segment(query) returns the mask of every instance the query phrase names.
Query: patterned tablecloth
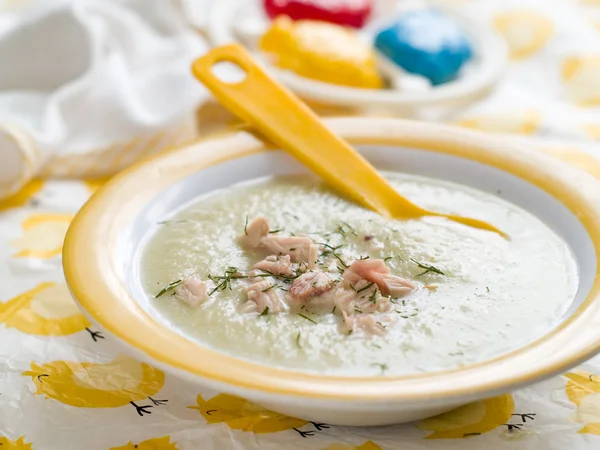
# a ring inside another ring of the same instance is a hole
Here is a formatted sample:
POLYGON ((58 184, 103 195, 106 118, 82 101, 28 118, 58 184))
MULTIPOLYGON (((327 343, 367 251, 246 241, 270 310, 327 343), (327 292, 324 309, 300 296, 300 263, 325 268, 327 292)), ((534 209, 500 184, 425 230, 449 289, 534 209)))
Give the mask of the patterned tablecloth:
MULTIPOLYGON (((85 319, 69 296, 62 276, 60 252, 64 236, 72 217, 103 180, 87 181, 33 180, 17 195, 0 202, 0 448, 6 449, 62 450, 155 449, 366 450, 390 449, 591 450, 600 449, 600 357, 590 361, 565 374, 510 394, 472 404, 449 413, 419 423, 375 428, 350 428, 330 426, 282 416, 230 395, 206 391, 122 354, 118 345, 85 319)), ((465 126, 496 132, 516 133, 555 143, 546 150, 600 177, 600 39, 599 0, 588 0, 577 6, 573 0, 537 1, 470 1, 453 2, 496 27, 507 37, 514 60, 494 94, 450 120, 465 126)), ((209 118, 221 125, 228 119, 215 114, 214 107, 208 106, 199 112, 200 130, 207 131, 209 118)))

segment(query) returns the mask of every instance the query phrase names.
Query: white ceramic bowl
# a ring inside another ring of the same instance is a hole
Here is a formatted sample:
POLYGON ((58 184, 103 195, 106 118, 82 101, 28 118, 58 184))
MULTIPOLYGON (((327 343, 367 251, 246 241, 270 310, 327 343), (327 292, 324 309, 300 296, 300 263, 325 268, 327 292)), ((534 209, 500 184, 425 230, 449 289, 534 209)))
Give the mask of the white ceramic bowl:
POLYGON ((87 316, 115 338, 139 358, 200 385, 235 394, 282 413, 314 421, 346 425, 379 425, 421 419, 475 400, 500 394, 564 371, 600 351, 600 277, 598 273, 600 249, 600 185, 594 178, 529 148, 496 137, 443 126, 398 120, 353 118, 326 121, 333 130, 350 141, 377 167, 449 180, 494 193, 500 190, 502 197, 537 215, 570 245, 579 268, 580 282, 576 298, 561 324, 529 344, 504 355, 463 368, 411 376, 362 378, 334 377, 307 374, 251 363, 198 345, 175 332, 152 307, 139 282, 140 249, 158 221, 173 210, 202 194, 241 181, 267 175, 297 173, 307 170, 285 153, 271 150, 247 131, 234 131, 175 150, 135 166, 114 178, 85 205, 71 225, 64 247, 64 269, 69 288, 87 316))
MULTIPOLYGON (((416 117, 435 117, 446 114, 477 99, 491 88, 501 76, 508 59, 508 52, 504 40, 490 27, 470 19, 456 10, 439 5, 435 7, 440 9, 459 23, 469 36, 474 44, 475 58, 468 63, 466 69, 460 77, 453 81, 425 90, 363 89, 337 85, 303 77, 290 71, 277 68, 262 59, 269 71, 294 92, 306 99, 325 104, 351 108, 376 113, 380 112, 399 113, 416 117)), ((207 34, 212 45, 217 46, 240 42, 235 29, 243 20, 253 25, 253 33, 267 28, 267 20, 255 1, 239 0, 221 0, 216 3, 211 11, 207 25, 207 34)), ((374 17, 365 27, 365 33, 373 35, 389 20, 389 13, 374 17)), ((380 67, 388 73, 389 63, 380 67)), ((396 68, 396 72, 401 72, 401 68, 396 68)))

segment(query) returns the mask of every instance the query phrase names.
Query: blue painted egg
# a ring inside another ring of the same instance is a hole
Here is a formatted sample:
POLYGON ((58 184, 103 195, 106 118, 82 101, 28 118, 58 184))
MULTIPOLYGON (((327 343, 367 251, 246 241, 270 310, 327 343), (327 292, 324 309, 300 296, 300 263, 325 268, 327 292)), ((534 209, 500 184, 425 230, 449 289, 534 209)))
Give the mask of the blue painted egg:
POLYGON ((455 79, 462 66, 473 56, 473 50, 468 36, 455 22, 439 11, 425 9, 405 11, 391 24, 377 34, 375 41, 376 49, 407 72, 420 75, 429 79, 433 85, 442 84, 455 79))

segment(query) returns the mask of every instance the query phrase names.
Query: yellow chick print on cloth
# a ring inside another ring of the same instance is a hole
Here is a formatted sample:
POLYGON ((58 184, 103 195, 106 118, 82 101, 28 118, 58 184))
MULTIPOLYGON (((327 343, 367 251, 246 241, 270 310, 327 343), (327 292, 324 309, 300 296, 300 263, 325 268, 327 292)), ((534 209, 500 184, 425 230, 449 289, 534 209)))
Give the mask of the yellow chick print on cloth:
POLYGON ((8 209, 21 207, 26 205, 27 202, 37 193, 41 190, 44 184, 42 180, 37 179, 33 179, 25 185, 16 193, 10 196, 0 200, 0 211, 8 210, 8 209))
POLYGON ((374 53, 370 46, 360 41, 354 31, 338 25, 323 22, 304 20, 294 22, 284 15, 275 19, 271 28, 265 33, 260 42, 261 49, 271 55, 276 65, 281 68, 290 70, 302 76, 330 83, 349 86, 367 88, 381 88, 383 83, 377 72, 374 53))
POLYGON ((86 187, 89 191, 91 193, 93 193, 107 182, 110 180, 111 176, 107 176, 109 177, 97 178, 93 178, 82 180, 86 187))
POLYGON ((511 57, 516 58, 523 58, 532 55, 541 49, 546 43, 552 34, 554 27, 553 22, 541 14, 532 11, 522 10, 518 10, 502 14, 496 17, 494 21, 497 29, 505 38, 510 50, 511 57))
POLYGON ((332 444, 329 446, 321 450, 381 450, 381 447, 377 445, 371 441, 368 441, 363 444, 359 446, 354 446, 346 444, 332 444))
POLYGON ((511 395, 507 394, 501 396, 469 404, 459 408, 437 416, 423 420, 417 424, 417 428, 434 432, 425 438, 427 439, 450 439, 471 437, 483 434, 503 425, 510 419, 514 411, 514 402, 511 395))
POLYGON ((22 222, 23 237, 13 241, 11 244, 21 250, 14 257, 33 257, 45 259, 52 258, 61 254, 64 240, 67 230, 74 216, 70 214, 33 214, 22 222))
POLYGON ((596 106, 600 105, 600 56, 574 56, 564 59, 562 66, 562 78, 565 88, 567 97, 572 101, 582 106, 596 106))
MULTIPOLYGON (((310 422, 287 416, 274 412, 241 398, 226 394, 220 394, 207 401, 205 401, 201 394, 197 396, 197 406, 190 406, 189 409, 194 409, 199 411, 209 424, 220 423, 225 423, 232 429, 246 431, 251 431, 255 433, 273 433, 281 431, 294 429, 302 435, 311 435, 312 432, 302 432, 297 429, 310 422)), ((319 429, 324 426, 321 424, 313 424, 319 429)))
POLYGON ((33 450, 32 444, 25 442, 25 438, 21 437, 15 441, 9 439, 5 437, 0 436, 0 450, 33 450))
POLYGON ((588 154, 573 148, 553 148, 549 149, 543 149, 544 152, 553 156, 572 166, 589 173, 595 177, 600 179, 600 163, 598 159, 588 154))
POLYGON ((91 324, 81 312, 70 295, 65 283, 44 282, 32 289, 18 296, 4 304, 0 303, 0 323, 4 323, 9 328, 15 328, 22 332, 35 335, 56 336, 63 336, 73 334, 85 330, 89 333, 94 341, 104 338, 100 332, 94 332, 89 328, 91 324))
POLYGON ((536 132, 541 121, 541 116, 539 112, 532 110, 519 111, 499 113, 488 113, 463 119, 456 122, 457 125, 482 131, 496 133, 505 133, 530 135, 536 132))
POLYGON ((600 436, 600 375, 588 373, 588 372, 579 371, 566 373, 565 376, 568 380, 566 388, 566 393, 570 401, 574 403, 577 407, 577 411, 575 415, 575 421, 585 423, 585 426, 579 430, 579 433, 586 434, 592 434, 600 436))
POLYGON ((165 376, 163 372, 151 366, 124 355, 119 355, 113 361, 103 364, 85 362, 63 361, 55 361, 40 365, 32 361, 30 371, 23 372, 22 376, 31 376, 36 388, 35 395, 44 395, 67 405, 82 408, 113 408, 131 404, 136 410, 139 416, 152 413, 148 410, 154 406, 142 406, 134 403, 147 399, 157 406, 166 404, 167 400, 157 400, 153 398, 163 387, 165 376))
POLYGON ((177 450, 176 442, 170 443, 170 436, 163 436, 165 437, 155 438, 143 441, 138 444, 134 444, 131 442, 123 446, 113 447, 109 450, 177 450))

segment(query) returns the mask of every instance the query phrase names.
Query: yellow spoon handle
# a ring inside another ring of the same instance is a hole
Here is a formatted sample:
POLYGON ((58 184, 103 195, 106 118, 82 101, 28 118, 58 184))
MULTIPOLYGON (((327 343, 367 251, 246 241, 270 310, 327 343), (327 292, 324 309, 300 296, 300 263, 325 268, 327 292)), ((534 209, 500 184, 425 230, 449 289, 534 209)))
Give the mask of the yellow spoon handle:
MULTIPOLYGON (((194 74, 215 96, 225 107, 261 132, 270 140, 291 154, 302 163, 324 179, 339 192, 386 217, 390 218, 395 208, 394 202, 399 195, 376 170, 356 151, 322 124, 319 118, 302 102, 293 94, 274 80, 254 61, 247 51, 236 44, 215 48, 194 62, 192 69, 194 74), (237 83, 230 83, 220 80, 213 72, 214 65, 224 61, 233 63, 246 73, 246 78, 237 83)), ((413 215, 420 210, 416 205, 408 204, 414 207, 413 215)))

